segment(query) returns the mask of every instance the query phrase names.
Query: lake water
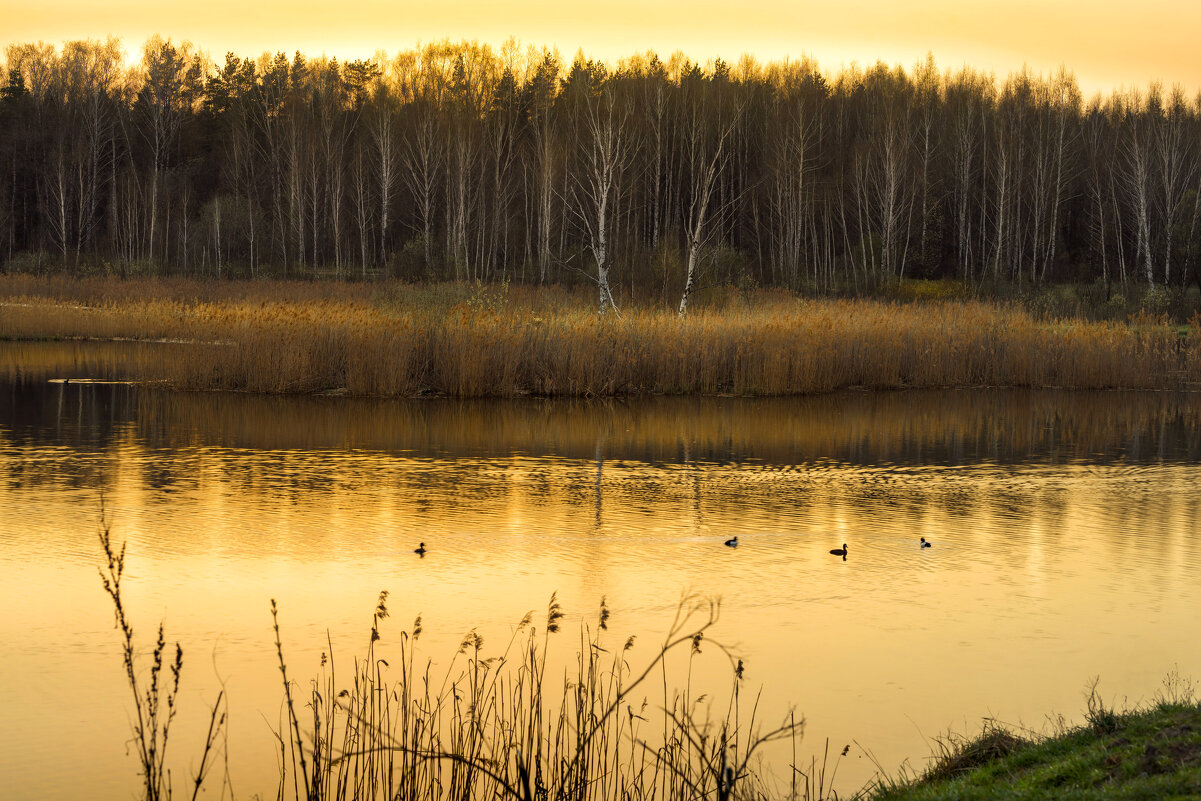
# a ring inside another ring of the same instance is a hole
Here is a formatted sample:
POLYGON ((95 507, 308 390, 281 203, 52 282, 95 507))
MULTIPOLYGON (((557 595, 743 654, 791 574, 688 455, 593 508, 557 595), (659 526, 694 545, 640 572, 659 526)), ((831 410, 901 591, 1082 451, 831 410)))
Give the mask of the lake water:
POLYGON ((52 383, 49 378, 95 376, 111 354, 106 346, 0 344, 0 707, 0 772, 8 799, 130 799, 140 790, 137 766, 127 750, 132 703, 122 679, 118 634, 97 573, 101 494, 116 537, 129 543, 125 592, 140 642, 148 648, 159 619, 186 650, 181 719, 171 746, 180 777, 198 757, 199 727, 222 682, 230 696, 230 772, 237 794, 273 796, 280 692, 268 603, 278 600, 290 673, 306 687, 330 638, 344 659, 363 652, 378 591, 390 590, 392 616, 382 644, 423 614, 422 655, 443 666, 471 627, 498 653, 519 618, 558 591, 573 630, 607 598, 615 641, 639 634, 635 655, 647 656, 686 591, 722 597, 722 616, 714 635, 747 661, 746 688, 762 691, 762 715, 774 724, 792 704, 808 721, 800 759, 853 745, 836 770, 842 792, 860 788, 877 768, 922 767, 936 735, 978 730, 983 717, 1042 731, 1050 714, 1080 720, 1090 678, 1110 704, 1148 702, 1170 672, 1201 678, 1201 642, 1196 621, 1201 593, 1201 395, 988 390, 844 394, 792 399, 655 398, 611 401, 395 401, 170 393, 127 385, 52 383), (846 561, 827 553, 847 542, 846 561))

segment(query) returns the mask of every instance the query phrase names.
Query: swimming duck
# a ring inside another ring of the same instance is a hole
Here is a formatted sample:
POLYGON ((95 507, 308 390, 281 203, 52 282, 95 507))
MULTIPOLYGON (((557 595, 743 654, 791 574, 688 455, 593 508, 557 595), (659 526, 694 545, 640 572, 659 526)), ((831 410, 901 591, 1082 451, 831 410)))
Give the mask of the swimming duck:
POLYGON ((725 541, 724 545, 731 547, 738 547, 738 540, 737 536, 725 541))
POLYGON ((832 549, 829 553, 837 556, 841 556, 845 559, 847 552, 847 545, 845 542, 840 549, 832 549))
POLYGON ((920 537, 920 547, 924 549, 924 548, 928 548, 932 547, 932 543, 926 541, 924 537, 920 537))
POLYGON ((425 547, 424 542, 421 542, 418 548, 413 551, 417 554, 423 557, 426 551, 425 547))

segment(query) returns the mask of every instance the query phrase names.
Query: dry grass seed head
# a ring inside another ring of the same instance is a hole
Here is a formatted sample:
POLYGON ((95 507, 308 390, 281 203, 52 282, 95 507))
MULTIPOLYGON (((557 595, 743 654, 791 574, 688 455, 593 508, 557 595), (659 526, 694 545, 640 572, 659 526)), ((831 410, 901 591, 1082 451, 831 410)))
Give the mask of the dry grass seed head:
POLYGON ((547 624, 546 628, 548 633, 555 633, 559 631, 560 627, 559 622, 565 615, 557 599, 557 591, 552 593, 550 601, 548 605, 547 624))

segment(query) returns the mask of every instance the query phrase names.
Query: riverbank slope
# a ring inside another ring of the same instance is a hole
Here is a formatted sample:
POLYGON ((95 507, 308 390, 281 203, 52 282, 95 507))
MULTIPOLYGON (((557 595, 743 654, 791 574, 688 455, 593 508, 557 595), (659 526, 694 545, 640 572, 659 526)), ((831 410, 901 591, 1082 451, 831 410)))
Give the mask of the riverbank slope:
POLYGON ((1201 704, 1189 697, 1172 701, 1160 701, 1148 708, 1119 713, 1098 706, 1089 711, 1087 724, 1047 739, 1029 740, 997 727, 986 728, 980 736, 951 746, 920 780, 880 789, 868 797, 874 801, 991 801, 1006 799, 1021 801, 1176 799, 1201 797, 1201 704))

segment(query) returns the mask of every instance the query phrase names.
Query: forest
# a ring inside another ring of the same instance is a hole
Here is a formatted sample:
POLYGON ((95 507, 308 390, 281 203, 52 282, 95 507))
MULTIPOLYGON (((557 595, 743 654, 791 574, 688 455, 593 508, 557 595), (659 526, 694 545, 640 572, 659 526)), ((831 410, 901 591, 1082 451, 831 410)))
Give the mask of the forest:
POLYGON ((619 292, 669 297, 682 313, 695 287, 719 284, 824 292, 864 290, 909 278, 947 278, 978 286, 1060 282, 1175 287, 1201 282, 1201 98, 1158 85, 1086 99, 1066 67, 1047 77, 1024 70, 1001 79, 969 68, 941 71, 932 56, 906 70, 881 63, 827 74, 813 61, 698 63, 685 56, 634 55, 614 65, 530 47, 443 42, 358 62, 273 53, 215 61, 194 46, 154 37, 130 61, 119 40, 8 45, 0 103, 0 261, 7 272, 234 277, 315 277, 594 285, 603 311, 619 292))

